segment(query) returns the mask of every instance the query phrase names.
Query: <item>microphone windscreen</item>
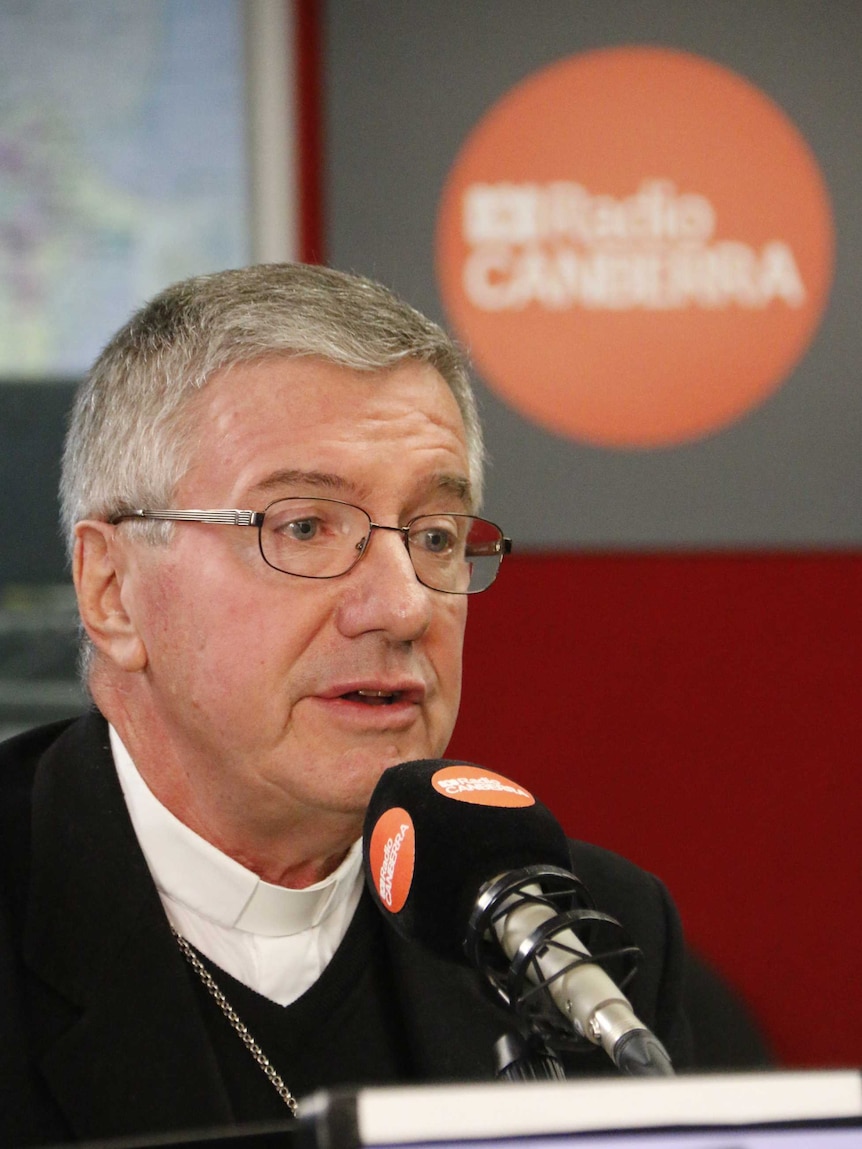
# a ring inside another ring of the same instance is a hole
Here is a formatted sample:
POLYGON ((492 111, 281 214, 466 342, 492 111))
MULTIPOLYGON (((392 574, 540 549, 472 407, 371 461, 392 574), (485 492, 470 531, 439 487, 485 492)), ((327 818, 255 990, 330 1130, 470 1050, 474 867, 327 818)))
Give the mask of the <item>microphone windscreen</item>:
POLYGON ((463 945, 472 908, 483 885, 501 874, 530 865, 547 864, 570 870, 571 864, 566 835, 552 814, 521 785, 477 765, 453 760, 432 759, 407 762, 385 770, 370 799, 364 826, 363 853, 367 886, 384 915, 402 936, 419 942, 443 956, 464 961, 463 945))

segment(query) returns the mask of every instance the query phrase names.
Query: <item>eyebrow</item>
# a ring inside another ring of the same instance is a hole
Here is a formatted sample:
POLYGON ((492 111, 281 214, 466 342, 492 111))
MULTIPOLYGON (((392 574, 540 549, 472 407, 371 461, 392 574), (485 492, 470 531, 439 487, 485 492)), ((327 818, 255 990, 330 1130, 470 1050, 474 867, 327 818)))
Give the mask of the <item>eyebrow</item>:
MULTIPOLYGON (((344 476, 333 473, 292 469, 285 469, 274 472, 249 489, 249 497, 279 492, 285 488, 299 485, 312 487, 333 495, 348 495, 361 498, 366 492, 344 476)), ((459 474, 441 473, 431 477, 427 484, 419 488, 419 493, 444 493, 454 495, 465 507, 472 508, 472 488, 468 479, 459 474)))
POLYGON ((342 476, 332 473, 294 469, 283 469, 271 474, 250 489, 249 494, 252 495, 258 492, 262 494, 276 492, 286 487, 300 485, 313 487, 332 492, 355 492, 356 486, 342 476))
POLYGON ((472 508, 473 504, 472 488, 469 479, 461 475, 447 474, 436 475, 436 481, 432 482, 431 488, 442 492, 454 494, 466 507, 472 508))

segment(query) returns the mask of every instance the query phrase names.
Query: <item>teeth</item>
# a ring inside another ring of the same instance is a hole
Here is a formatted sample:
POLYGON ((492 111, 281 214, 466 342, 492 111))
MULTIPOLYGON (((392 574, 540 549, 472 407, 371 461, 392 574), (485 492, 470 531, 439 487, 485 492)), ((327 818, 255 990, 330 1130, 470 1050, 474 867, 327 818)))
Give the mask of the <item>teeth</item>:
POLYGON ((393 692, 378 690, 360 689, 355 692, 363 697, 386 698, 393 696, 393 692))

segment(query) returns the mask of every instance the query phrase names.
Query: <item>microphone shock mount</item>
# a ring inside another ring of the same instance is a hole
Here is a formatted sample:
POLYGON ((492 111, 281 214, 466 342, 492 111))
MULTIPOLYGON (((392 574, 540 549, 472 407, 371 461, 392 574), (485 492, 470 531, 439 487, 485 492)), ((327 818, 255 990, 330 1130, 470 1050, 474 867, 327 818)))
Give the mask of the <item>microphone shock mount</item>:
POLYGON ((595 1021, 588 1022, 589 1034, 569 1009, 570 1022, 561 1010, 557 983, 581 965, 600 966, 620 990, 624 990, 636 973, 641 951, 633 944, 617 920, 597 910, 587 889, 574 874, 554 866, 534 865, 500 875, 483 887, 469 920, 465 948, 469 960, 483 974, 502 1001, 513 1010, 534 1041, 543 1043, 556 1053, 587 1051, 602 1040, 595 1021), (534 926, 511 955, 504 947, 503 930, 514 912, 534 926))

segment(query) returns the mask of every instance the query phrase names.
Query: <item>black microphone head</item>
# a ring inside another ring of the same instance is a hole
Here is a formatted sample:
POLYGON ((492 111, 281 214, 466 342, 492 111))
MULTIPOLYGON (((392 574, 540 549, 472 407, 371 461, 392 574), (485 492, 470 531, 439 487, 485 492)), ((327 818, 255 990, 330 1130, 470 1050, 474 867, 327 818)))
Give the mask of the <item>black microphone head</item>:
POLYGON ((531 865, 548 864, 568 870, 571 865, 566 835, 552 814, 522 786, 485 768, 459 761, 434 759, 408 762, 386 769, 371 796, 365 820, 363 851, 367 885, 382 912, 398 932, 448 958, 464 959, 463 945, 472 908, 483 885, 503 873, 531 865))

